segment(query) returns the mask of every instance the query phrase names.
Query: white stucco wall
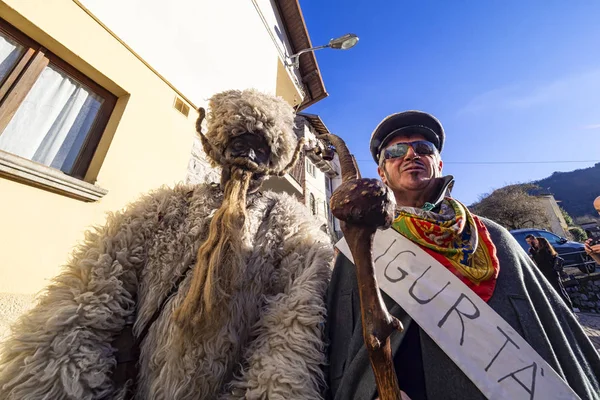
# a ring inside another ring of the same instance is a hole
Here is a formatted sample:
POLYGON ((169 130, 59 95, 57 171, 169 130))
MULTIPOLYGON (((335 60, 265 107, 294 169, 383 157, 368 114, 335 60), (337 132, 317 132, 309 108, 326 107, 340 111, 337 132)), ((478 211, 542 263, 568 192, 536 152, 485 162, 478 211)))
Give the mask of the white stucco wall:
POLYGON ((10 326, 17 318, 21 314, 26 311, 34 305, 33 298, 34 300, 34 294, 24 294, 6 293, 0 292, 0 342, 10 334, 10 326))
MULTIPOLYGON (((306 157, 304 166, 305 170, 305 204, 310 211, 310 195, 314 195, 316 206, 316 216, 322 224, 327 224, 328 216, 327 209, 325 205, 328 200, 326 188, 325 175, 308 157, 306 157), (309 172, 312 168, 314 172, 314 176, 309 172)), ((309 121, 301 117, 297 117, 295 122, 296 126, 296 132, 299 137, 304 137, 310 142, 316 142, 317 140, 309 121)))
MULTIPOLYGON (((283 24, 282 19, 277 10, 277 7, 274 0, 251 0, 255 5, 266 27, 271 34, 279 53, 281 60, 285 62, 286 59, 293 54, 291 44, 283 28, 283 24)), ((293 74, 292 80, 295 80, 297 85, 300 79, 299 70, 291 68, 293 69, 288 68, 288 73, 293 74)))
MULTIPOLYGON (((331 178, 331 188, 327 187, 327 179, 325 180, 326 184, 326 199, 328 205, 331 197, 331 196, 336 189, 340 186, 342 182, 341 175, 341 169, 339 161, 339 156, 338 158, 337 153, 331 163, 339 174, 335 177, 331 178)), ((341 229, 339 221, 335 218, 332 218, 331 212, 329 209, 328 221, 328 225, 331 232, 336 232, 337 234, 341 234, 341 229)))
POLYGON ((277 70, 277 59, 289 52, 289 45, 280 20, 271 0, 176 0, 167 2, 163 0, 79 0, 83 5, 180 91, 198 106, 202 106, 212 94, 227 89, 252 87, 275 94, 277 70))
MULTIPOLYGON (((325 174, 319 170, 319 168, 315 166, 314 168, 315 174, 314 178, 309 172, 307 168, 306 172, 306 206, 310 208, 310 194, 314 195, 316 202, 316 215, 324 224, 327 220, 327 215, 325 205, 327 199, 325 187, 325 174)), ((314 165, 307 157, 305 163, 314 165)))

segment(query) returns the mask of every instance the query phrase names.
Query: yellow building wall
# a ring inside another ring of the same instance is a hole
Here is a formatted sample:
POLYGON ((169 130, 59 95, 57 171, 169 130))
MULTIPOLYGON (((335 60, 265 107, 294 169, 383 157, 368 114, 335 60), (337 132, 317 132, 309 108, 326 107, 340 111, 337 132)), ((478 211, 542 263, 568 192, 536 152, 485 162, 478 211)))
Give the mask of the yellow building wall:
POLYGON ((90 226, 104 222, 106 212, 119 209, 142 193, 164 184, 171 185, 182 180, 185 176, 195 130, 194 126, 197 115, 193 109, 187 118, 172 107, 177 93, 164 81, 71 0, 55 0, 33 1, 8 0, 0 3, 0 16, 120 98, 86 180, 108 190, 108 194, 97 202, 84 202, 0 177, 0 337, 8 324, 19 313, 33 293, 39 292, 58 271, 76 243, 82 240, 84 231, 90 226))
POLYGON ((283 98, 290 104, 295 107, 302 103, 303 99, 303 95, 300 92, 297 87, 292 80, 291 75, 284 65, 281 60, 278 60, 277 65, 276 92, 275 94, 283 98))

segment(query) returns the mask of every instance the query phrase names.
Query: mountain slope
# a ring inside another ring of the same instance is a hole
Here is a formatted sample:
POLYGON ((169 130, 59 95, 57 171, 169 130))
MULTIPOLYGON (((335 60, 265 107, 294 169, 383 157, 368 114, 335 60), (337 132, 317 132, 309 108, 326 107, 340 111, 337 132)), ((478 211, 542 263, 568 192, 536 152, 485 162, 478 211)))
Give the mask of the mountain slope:
POLYGON ((560 204, 573 218, 588 215, 597 215, 592 204, 595 198, 600 196, 600 163, 596 163, 593 167, 566 172, 555 172, 550 176, 539 181, 533 182, 549 192, 553 193, 556 199, 560 201, 560 204))

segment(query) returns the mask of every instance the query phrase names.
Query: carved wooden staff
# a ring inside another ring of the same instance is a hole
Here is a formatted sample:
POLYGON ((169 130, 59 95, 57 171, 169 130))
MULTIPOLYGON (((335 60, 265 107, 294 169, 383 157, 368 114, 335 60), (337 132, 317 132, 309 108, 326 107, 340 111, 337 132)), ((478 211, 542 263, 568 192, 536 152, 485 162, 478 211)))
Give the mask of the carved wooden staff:
MULTIPOLYGON (((376 380, 380 400, 400 400, 401 396, 394 367, 391 351, 390 336, 393 331, 403 329, 401 322, 389 314, 381 296, 375 274, 372 251, 375 231, 389 227, 393 220, 395 203, 387 187, 378 179, 361 178, 354 158, 350 153, 344 141, 334 134, 319 135, 319 139, 333 144, 339 157, 342 175, 342 184, 333 194, 330 200, 330 207, 333 215, 341 221, 341 228, 352 254, 356 268, 360 298, 363 335, 376 380)), ((330 146, 326 146, 322 154, 325 159, 333 159, 330 146)))

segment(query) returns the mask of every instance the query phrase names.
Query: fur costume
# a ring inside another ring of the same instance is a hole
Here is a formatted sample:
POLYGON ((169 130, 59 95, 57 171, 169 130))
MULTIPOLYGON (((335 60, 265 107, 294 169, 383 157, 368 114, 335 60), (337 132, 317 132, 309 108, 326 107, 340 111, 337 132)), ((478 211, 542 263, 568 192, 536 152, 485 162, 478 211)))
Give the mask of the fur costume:
MULTIPOLYGON (((211 219, 223 202, 224 194, 219 184, 159 188, 110 217, 105 225, 87 233, 85 242, 77 248, 61 274, 57 276, 32 310, 22 316, 13 327, 13 332, 0 351, 0 398, 4 400, 39 399, 122 399, 125 391, 116 389, 111 374, 115 366, 115 349, 111 344, 128 323, 134 322, 134 335, 139 336, 164 301, 163 311, 152 324, 141 346, 136 399, 319 399, 323 381, 321 368, 325 361, 322 329, 325 319, 324 297, 329 278, 333 252, 329 239, 306 209, 289 195, 270 192, 248 194, 245 227, 240 257, 243 263, 241 277, 216 314, 222 317, 204 323, 194 338, 178 342, 178 328, 171 318, 186 296, 194 270, 198 248, 206 240, 211 219), (171 290, 180 277, 184 278, 177 291, 169 297, 171 290)), ((249 102, 244 104, 245 121, 234 112, 226 117, 230 122, 228 127, 221 119, 209 127, 208 137, 219 137, 219 129, 236 131, 236 123, 247 125, 254 118, 252 129, 258 129, 281 149, 273 153, 272 166, 280 166, 290 159, 294 143, 286 137, 276 111, 271 114, 249 102)), ((221 97, 215 104, 228 104, 221 97)), ((218 105, 212 112, 216 115, 221 110, 218 105)), ((227 145, 224 139, 213 143, 227 145)))

